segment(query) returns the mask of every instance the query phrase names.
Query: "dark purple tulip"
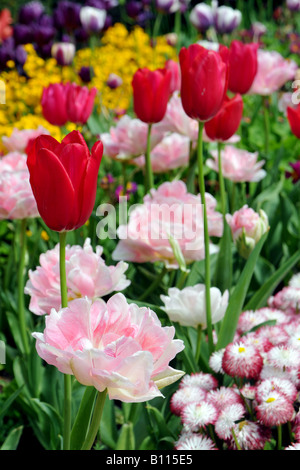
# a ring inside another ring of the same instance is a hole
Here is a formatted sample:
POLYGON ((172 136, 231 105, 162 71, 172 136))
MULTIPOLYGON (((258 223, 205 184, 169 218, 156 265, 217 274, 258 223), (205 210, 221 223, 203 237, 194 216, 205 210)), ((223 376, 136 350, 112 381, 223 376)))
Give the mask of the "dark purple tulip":
POLYGON ((36 44, 35 49, 37 53, 41 58, 46 59, 50 58, 51 56, 52 44, 53 46, 52 40, 51 42, 39 46, 37 45, 36 44))
POLYGON ((143 9, 141 2, 133 0, 130 0, 126 5, 126 11, 128 16, 132 18, 137 18, 140 13, 142 13, 143 9))
POLYGON ((54 37, 56 33, 56 32, 55 28, 51 27, 52 26, 48 27, 38 25, 34 25, 33 32, 34 30, 34 42, 39 46, 44 45, 50 42, 54 37))
POLYGON ((33 22, 37 22, 44 12, 44 6, 38 1, 32 1, 28 3, 21 7, 19 14, 19 22, 27 25, 33 22))
POLYGON ((119 4, 118 0, 87 0, 85 3, 86 6, 89 6, 100 9, 108 10, 115 7, 119 4))
POLYGON ((87 31, 86 31, 82 26, 74 31, 74 34, 76 42, 80 42, 83 43, 87 41, 89 37, 89 35, 87 31))
POLYGON ((4 70, 6 67, 7 62, 10 60, 14 60, 14 52, 15 48, 14 41, 12 37, 11 37, 3 41, 3 42, 0 48, 0 70, 4 70))
POLYGON ((61 29, 65 29, 69 31, 73 30, 81 26, 80 17, 80 13, 81 5, 67 0, 62 0, 64 1, 59 2, 57 7, 53 14, 54 18, 54 22, 57 27, 61 29))
POLYGON ((84 83, 89 83, 91 80, 94 73, 93 68, 91 67, 86 66, 82 66, 79 72, 78 73, 79 76, 84 83))
POLYGON ((13 30, 13 36, 16 44, 25 44, 32 43, 33 41, 33 33, 32 28, 27 25, 23 24, 15 24, 13 30))
POLYGON ((44 14, 44 15, 41 16, 38 22, 39 25, 41 26, 50 27, 54 27, 54 21, 52 16, 44 14))

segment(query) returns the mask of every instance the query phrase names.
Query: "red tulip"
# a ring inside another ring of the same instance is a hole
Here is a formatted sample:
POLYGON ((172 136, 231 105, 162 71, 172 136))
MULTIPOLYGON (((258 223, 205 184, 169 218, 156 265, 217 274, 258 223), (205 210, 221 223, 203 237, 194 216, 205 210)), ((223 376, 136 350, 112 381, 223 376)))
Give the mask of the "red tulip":
POLYGON ((239 127, 242 118, 243 110, 243 101, 241 95, 237 94, 236 96, 231 99, 226 97, 220 110, 213 119, 205 123, 205 130, 207 135, 211 140, 220 141, 226 141, 232 137, 235 133, 239 127))
POLYGON ((287 116, 290 126, 292 132, 299 140, 300 138, 300 106, 299 104, 296 108, 288 107, 287 110, 287 116))
POLYGON ((198 44, 193 44, 187 48, 182 48, 179 55, 181 71, 181 98, 183 107, 187 115, 192 118, 204 122, 213 118, 219 110, 226 94, 228 81, 228 66, 219 53, 205 48, 198 44))
POLYGON ((50 136, 42 135, 33 140, 28 147, 28 154, 27 165, 29 170, 31 187, 36 200, 39 212, 46 225, 51 229, 59 232, 73 230, 83 225, 91 215, 95 202, 98 173, 103 151, 103 145, 101 141, 97 141, 90 152, 84 139, 79 131, 72 131, 60 143, 50 136))
POLYGON ((69 85, 67 92, 67 110, 69 121, 70 121, 76 124, 85 124, 89 118, 93 110, 95 98, 97 90, 94 86, 90 91, 87 87, 80 86, 74 83, 69 85))
POLYGON ((67 105, 67 100, 66 85, 59 83, 54 84, 50 84, 46 89, 45 87, 43 90, 41 101, 42 110, 44 118, 52 125, 63 126, 68 122, 67 105))
POLYGON ((96 88, 89 89, 73 83, 58 83, 54 84, 50 84, 46 89, 44 87, 41 102, 43 115, 48 122, 54 125, 61 126, 65 125, 68 122, 72 122, 76 124, 85 124, 93 110, 95 97, 97 92, 96 88))
POLYGON ((152 71, 146 68, 137 70, 133 77, 132 83, 133 91, 134 110, 138 118, 142 121, 149 124, 160 122, 166 113, 167 105, 170 95, 171 71, 165 68, 152 71))
POLYGON ((237 40, 231 42, 229 50, 223 46, 220 47, 220 54, 228 60, 229 70, 229 77, 228 88, 232 93, 246 94, 251 87, 257 72, 258 64, 257 57, 258 43, 245 44, 237 40))

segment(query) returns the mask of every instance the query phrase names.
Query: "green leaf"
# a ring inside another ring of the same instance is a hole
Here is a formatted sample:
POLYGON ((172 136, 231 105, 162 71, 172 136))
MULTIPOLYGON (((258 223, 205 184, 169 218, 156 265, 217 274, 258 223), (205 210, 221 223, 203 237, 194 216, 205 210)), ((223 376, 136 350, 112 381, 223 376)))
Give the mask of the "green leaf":
POLYGON ((221 349, 225 347, 233 340, 240 314, 242 311, 245 300, 252 277, 258 257, 259 257, 261 250, 268 235, 267 231, 259 241, 250 255, 233 292, 230 297, 229 303, 222 323, 218 338, 216 349, 221 349))
POLYGON ((100 424, 100 438, 103 443, 109 448, 114 449, 116 444, 117 438, 117 430, 115 412, 115 408, 114 401, 109 399, 107 395, 100 424))
POLYGON ((222 238, 220 243, 214 278, 214 286, 219 288, 223 292, 226 290, 230 291, 231 287, 232 277, 232 239, 231 230, 225 219, 224 230, 222 238))
POLYGON ((94 403, 97 391, 94 387, 87 387, 82 398, 80 405, 74 424, 72 428, 71 437, 71 450, 80 450, 85 439, 90 421, 91 416, 94 403))
POLYGON ((124 423, 121 429, 119 437, 116 445, 115 450, 134 450, 135 448, 135 440, 132 423, 124 423))
POLYGON ((167 438, 165 437, 170 437, 174 439, 176 437, 172 430, 167 426, 165 417, 162 414, 157 408, 150 405, 146 405, 148 410, 152 416, 156 424, 156 431, 158 435, 158 439, 167 438))
POLYGON ((295 265, 300 259, 300 249, 286 261, 261 287, 252 297, 245 307, 245 310, 255 310, 265 305, 269 297, 273 292, 277 286, 289 273, 295 265))
POLYGON ((18 446, 23 430, 23 426, 19 426, 19 427, 14 428, 9 434, 2 445, 0 450, 16 450, 18 446))
POLYGON ((0 415, 0 419, 2 419, 6 412, 14 401, 19 395, 22 390, 23 386, 22 386, 16 390, 4 403, 1 408, 0 415))

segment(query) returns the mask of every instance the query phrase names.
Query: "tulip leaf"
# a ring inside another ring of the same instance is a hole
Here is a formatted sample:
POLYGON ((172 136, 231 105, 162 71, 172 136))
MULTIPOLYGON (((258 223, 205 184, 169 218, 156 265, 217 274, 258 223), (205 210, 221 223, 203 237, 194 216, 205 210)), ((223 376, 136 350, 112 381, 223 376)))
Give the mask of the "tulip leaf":
POLYGON ((24 426, 19 426, 10 431, 10 432, 6 438, 0 449, 1 450, 16 450, 18 446, 23 430, 24 426))
POLYGON ((71 436, 71 450, 80 450, 84 441, 85 440, 94 404, 97 391, 94 387, 86 387, 85 391, 83 395, 77 415, 72 429, 71 436))
POLYGON ((121 429, 118 440, 116 445, 115 450, 134 450, 135 448, 135 439, 134 434, 133 427, 132 423, 124 423, 121 429))
POLYGON ((216 349, 221 349, 225 347, 233 340, 239 317, 242 311, 245 300, 255 267, 256 263, 269 232, 266 232, 260 239, 250 255, 237 283, 233 292, 230 297, 229 303, 222 323, 218 338, 216 349))
POLYGON ((231 230, 225 219, 224 224, 224 230, 222 238, 220 244, 218 257, 216 265, 215 273, 214 278, 214 286, 219 288, 223 294, 226 290, 230 291, 231 287, 232 277, 232 241, 231 230))
POLYGON ((262 307, 266 305, 267 300, 273 292, 279 283, 280 283, 296 264, 300 259, 300 250, 295 253, 271 276, 251 298, 245 307, 245 310, 255 310, 262 307))

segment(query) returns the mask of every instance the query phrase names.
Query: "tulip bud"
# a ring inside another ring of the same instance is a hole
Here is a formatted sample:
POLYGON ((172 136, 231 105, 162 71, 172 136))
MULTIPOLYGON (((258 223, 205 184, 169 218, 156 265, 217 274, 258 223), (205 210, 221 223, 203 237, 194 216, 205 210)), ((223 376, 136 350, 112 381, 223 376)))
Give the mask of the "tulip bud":
POLYGON ((177 0, 156 0, 155 3, 157 10, 158 10, 164 13, 169 13, 167 14, 173 13, 179 10, 180 8, 180 2, 177 0))
POLYGON ((133 90, 134 110, 138 118, 142 121, 148 123, 156 123, 161 121, 166 113, 167 105, 170 95, 171 71, 166 69, 157 69, 153 71, 146 68, 138 69, 133 78, 132 83, 133 90))
POLYGON ((114 89, 115 89, 122 85, 123 81, 122 78, 117 75, 113 73, 111 73, 108 78, 106 83, 109 88, 114 89))
POLYGON ((221 142, 226 141, 232 137, 238 129, 242 118, 243 110, 243 101, 241 95, 238 94, 234 97, 230 99, 227 96, 225 99, 220 110, 213 119, 205 123, 205 130, 208 137, 213 140, 221 142))
POLYGON ((300 11, 300 0, 287 0, 286 4, 288 9, 292 11, 300 11))
POLYGON ((59 43, 54 43, 51 49, 51 54, 56 60, 58 64, 59 65, 63 66, 70 65, 72 62, 74 58, 75 54, 75 45, 72 43, 68 43, 63 42, 59 43))
POLYGON ((214 24, 214 17, 212 8, 208 5, 204 3, 199 3, 191 10, 190 17, 190 21, 193 26, 199 31, 201 32, 205 32, 210 27, 214 24))
POLYGON ((228 214, 226 216, 226 220, 230 227, 233 239, 239 253, 243 258, 247 259, 254 248, 265 232, 266 233, 269 229, 269 224, 267 214, 262 210, 257 213, 246 205, 232 215, 228 214))
POLYGON ((27 148, 28 155, 27 164, 30 175, 30 182, 40 215, 48 227, 56 232, 69 231, 81 227, 89 218, 94 207, 98 177, 98 173, 103 151, 103 146, 101 141, 96 142, 90 151, 82 135, 77 131, 73 131, 64 138, 60 143, 50 136, 42 135, 31 141, 27 148))
POLYGON ((93 7, 85 6, 80 9, 80 18, 82 25, 86 31, 92 33, 96 33, 100 32, 103 28, 105 24, 106 16, 106 11, 93 7))
POLYGON ((216 9, 215 18, 215 25, 216 31, 220 34, 229 34, 240 25, 242 19, 242 15, 239 10, 235 10, 230 7, 222 5, 216 9))

